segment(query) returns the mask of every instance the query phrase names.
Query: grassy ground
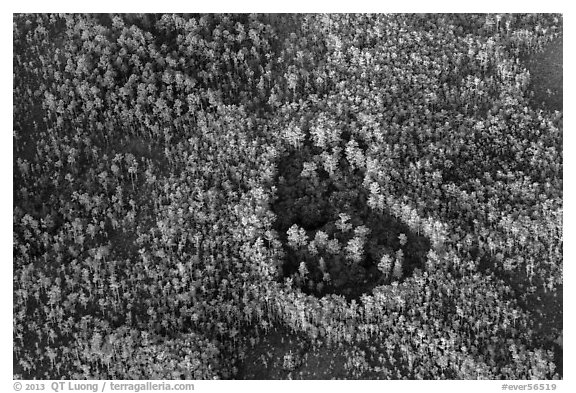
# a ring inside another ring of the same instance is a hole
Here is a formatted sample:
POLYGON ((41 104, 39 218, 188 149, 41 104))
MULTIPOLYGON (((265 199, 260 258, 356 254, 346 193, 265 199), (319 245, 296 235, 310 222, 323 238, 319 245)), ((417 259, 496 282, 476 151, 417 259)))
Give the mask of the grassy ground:
POLYGON ((273 380, 278 379, 344 379, 349 378, 344 367, 346 360, 345 356, 332 348, 325 345, 315 349, 308 340, 284 329, 274 329, 247 351, 247 356, 242 363, 238 371, 237 379, 273 380))
POLYGON ((562 111, 563 109, 563 37, 560 36, 549 44, 542 53, 537 53, 521 59, 526 67, 530 71, 531 79, 531 88, 533 93, 532 100, 534 106, 539 108, 562 111))
POLYGON ((283 328, 278 327, 273 329, 265 336, 248 349, 246 357, 240 365, 236 379, 257 380, 274 380, 291 379, 300 380, 381 379, 382 375, 367 369, 355 376, 346 363, 351 361, 351 354, 359 351, 365 353, 368 364, 374 363, 374 356, 383 355, 383 352, 372 346, 374 353, 370 353, 369 346, 374 343, 363 342, 359 344, 336 344, 330 345, 325 342, 314 341, 283 328))

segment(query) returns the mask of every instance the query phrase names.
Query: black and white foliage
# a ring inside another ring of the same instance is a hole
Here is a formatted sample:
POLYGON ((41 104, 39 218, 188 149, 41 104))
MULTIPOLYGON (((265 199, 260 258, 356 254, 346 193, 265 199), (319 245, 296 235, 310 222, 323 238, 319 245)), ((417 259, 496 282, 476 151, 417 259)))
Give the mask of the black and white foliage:
POLYGON ((547 379, 561 378, 562 230, 562 109, 539 105, 532 76, 522 60, 539 54, 562 36, 562 17, 549 14, 511 15, 394 14, 390 15, 140 15, 20 14, 14 16, 14 89, 13 328, 15 377, 47 379, 218 379, 222 378, 547 379))

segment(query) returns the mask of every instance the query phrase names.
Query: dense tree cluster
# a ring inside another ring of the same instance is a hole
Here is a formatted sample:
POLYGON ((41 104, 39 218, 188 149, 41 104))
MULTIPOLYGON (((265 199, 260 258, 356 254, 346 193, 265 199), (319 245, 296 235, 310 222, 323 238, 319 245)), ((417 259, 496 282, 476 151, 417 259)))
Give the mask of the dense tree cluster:
MULTIPOLYGON (((236 378, 253 349, 275 331, 287 331, 305 340, 309 355, 329 349, 346 353, 342 378, 552 379, 561 377, 556 342, 562 326, 543 326, 548 302, 562 302, 562 112, 536 108, 531 101, 531 75, 518 59, 540 51, 563 32, 560 15, 335 15, 114 15, 14 15, 14 207, 13 211, 14 365, 16 376, 24 378, 189 379, 236 378)), ((282 354, 280 367, 293 377, 306 366, 308 357, 295 349, 282 354)))

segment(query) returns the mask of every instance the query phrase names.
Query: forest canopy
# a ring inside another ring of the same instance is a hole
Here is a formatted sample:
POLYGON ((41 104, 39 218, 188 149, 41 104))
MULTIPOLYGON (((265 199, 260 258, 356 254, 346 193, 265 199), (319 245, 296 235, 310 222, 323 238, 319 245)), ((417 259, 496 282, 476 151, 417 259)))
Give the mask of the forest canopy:
POLYGON ((13 377, 21 379, 175 379, 308 378, 389 379, 562 379, 563 183, 561 74, 553 83, 543 76, 542 53, 557 53, 562 41, 562 15, 546 14, 15 14, 13 18, 13 256, 13 377))

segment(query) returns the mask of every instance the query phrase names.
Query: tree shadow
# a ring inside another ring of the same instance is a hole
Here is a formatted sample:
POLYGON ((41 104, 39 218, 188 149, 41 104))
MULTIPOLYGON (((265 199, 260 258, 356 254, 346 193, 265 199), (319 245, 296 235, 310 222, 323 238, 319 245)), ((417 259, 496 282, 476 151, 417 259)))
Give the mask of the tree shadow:
POLYGON ((280 281, 289 278, 305 293, 319 297, 329 294, 339 294, 350 300, 371 292, 375 286, 382 285, 411 276, 415 268, 423 268, 427 253, 431 246, 428 239, 411 231, 408 226, 390 214, 373 210, 368 205, 369 191, 363 186, 364 170, 351 167, 344 157, 339 161, 339 171, 331 175, 318 165, 313 176, 303 176, 304 163, 316 162, 321 150, 311 146, 305 146, 301 149, 289 152, 279 160, 276 184, 278 192, 272 210, 276 216, 274 228, 278 233, 285 252, 285 259, 281 270, 280 281), (356 261, 352 261, 347 256, 346 246, 361 231, 367 228, 368 232, 363 238, 362 251, 356 261), (298 250, 290 246, 287 233, 294 224, 303 230, 308 240, 307 245, 298 250), (396 259, 398 250, 402 250, 402 274, 394 276, 393 271, 394 261, 386 275, 377 266, 386 254, 392 262, 396 259), (321 234, 327 235, 327 239, 339 245, 340 252, 329 252, 316 244, 321 234), (348 216, 349 230, 343 231, 339 225, 342 213, 348 216), (302 261, 306 266, 306 272, 302 275, 302 261), (406 237, 401 240, 401 233, 406 237))

